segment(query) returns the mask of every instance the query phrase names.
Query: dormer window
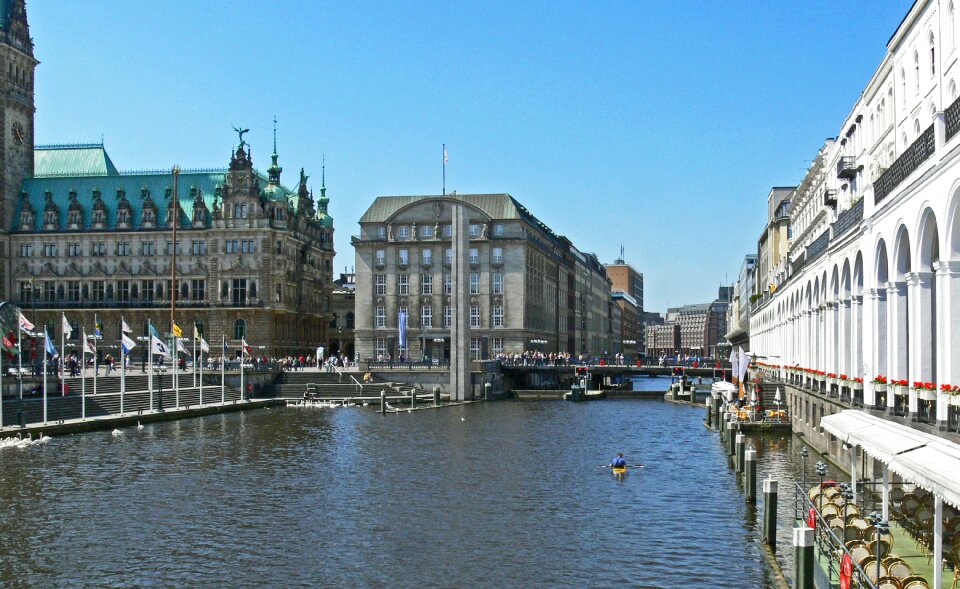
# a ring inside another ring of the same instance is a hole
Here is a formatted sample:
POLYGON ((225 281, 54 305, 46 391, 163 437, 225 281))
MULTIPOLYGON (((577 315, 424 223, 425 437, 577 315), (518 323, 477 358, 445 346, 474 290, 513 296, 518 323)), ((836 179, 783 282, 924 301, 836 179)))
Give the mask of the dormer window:
POLYGON ((118 224, 128 224, 130 220, 130 213, 129 209, 125 208, 119 208, 117 215, 117 220, 118 224))

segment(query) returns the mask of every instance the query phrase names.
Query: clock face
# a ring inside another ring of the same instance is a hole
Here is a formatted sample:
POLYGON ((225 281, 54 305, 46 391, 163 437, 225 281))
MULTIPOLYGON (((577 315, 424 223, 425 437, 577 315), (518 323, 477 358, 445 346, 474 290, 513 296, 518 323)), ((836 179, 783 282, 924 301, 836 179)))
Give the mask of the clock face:
POLYGON ((20 122, 14 122, 12 126, 12 137, 15 144, 19 146, 23 145, 24 141, 25 135, 23 127, 20 122))

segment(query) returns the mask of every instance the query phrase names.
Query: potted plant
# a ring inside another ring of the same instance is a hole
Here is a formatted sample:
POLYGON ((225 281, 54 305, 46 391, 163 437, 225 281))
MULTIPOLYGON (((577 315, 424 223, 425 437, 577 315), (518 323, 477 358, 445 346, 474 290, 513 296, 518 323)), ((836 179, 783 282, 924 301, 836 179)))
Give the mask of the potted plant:
POLYGON ((906 395, 909 383, 906 379, 900 379, 898 380, 891 380, 890 384, 894 394, 897 396, 902 396, 906 395))
POLYGON ((874 388, 875 392, 886 392, 888 384, 888 380, 885 376, 877 375, 872 381, 874 388))
POLYGON ((862 391, 864 387, 863 386, 863 379, 855 376, 852 380, 851 388, 856 391, 862 391))
POLYGON ((919 399, 929 401, 936 399, 936 388, 933 382, 915 381, 912 387, 916 392, 919 399))
POLYGON ((826 376, 828 385, 832 385, 837 384, 837 374, 835 373, 827 373, 826 376))

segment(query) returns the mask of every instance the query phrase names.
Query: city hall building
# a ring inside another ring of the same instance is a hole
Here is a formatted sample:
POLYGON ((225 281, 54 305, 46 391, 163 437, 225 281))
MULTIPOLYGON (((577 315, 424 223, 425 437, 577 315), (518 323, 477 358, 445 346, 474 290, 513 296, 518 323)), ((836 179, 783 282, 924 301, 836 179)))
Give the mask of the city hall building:
POLYGON ((356 254, 356 348, 361 360, 383 357, 449 361, 453 310, 451 269, 453 265, 451 210, 454 204, 465 206, 469 216, 469 272, 459 278, 467 283, 471 357, 479 359, 532 350, 601 356, 610 349, 609 307, 611 282, 597 256, 580 252, 566 238, 555 233, 509 194, 453 194, 429 196, 379 196, 360 219, 360 234, 352 239, 356 254), (398 318, 402 312, 407 316, 406 345, 401 348, 398 318))
POLYGON ((118 169, 102 144, 34 146, 34 57, 23 0, 0 4, 5 13, 0 16, 0 85, 0 168, 3 174, 0 198, 0 225, 3 229, 2 297, 21 306, 40 330, 44 324, 59 343, 62 312, 74 326, 72 343, 76 346, 83 326, 91 334, 95 316, 105 329, 102 353, 118 340, 121 315, 138 335, 145 333, 148 318, 163 331, 169 330, 171 297, 176 296, 176 320, 188 336, 195 321, 215 348, 224 336, 234 352, 244 336, 260 356, 308 352, 327 339, 332 278, 333 224, 324 187, 315 202, 303 170, 294 190, 281 185, 275 135, 272 161, 265 174, 255 169, 249 146, 242 136, 223 168, 180 171, 176 190, 173 170, 125 172, 118 169), (176 250, 176 283, 170 280, 176 250), (177 232, 176 246, 172 241, 175 221, 177 232))

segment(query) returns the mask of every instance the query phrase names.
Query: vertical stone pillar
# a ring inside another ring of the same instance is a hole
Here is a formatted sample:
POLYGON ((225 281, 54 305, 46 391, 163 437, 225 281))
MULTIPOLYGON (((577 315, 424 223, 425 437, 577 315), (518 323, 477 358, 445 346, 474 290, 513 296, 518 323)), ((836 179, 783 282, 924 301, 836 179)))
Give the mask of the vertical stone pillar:
POLYGON ((887 376, 886 363, 887 334, 886 329, 886 307, 885 292, 883 288, 865 290, 864 307, 864 329, 863 350, 867 351, 864 360, 864 390, 865 400, 870 399, 873 406, 877 405, 877 395, 872 379, 878 375, 887 376))
POLYGON ((778 492, 778 482, 773 479, 768 479, 763 481, 762 488, 764 499, 764 505, 762 527, 762 540, 768 545, 772 552, 776 553, 776 530, 777 514, 778 492))
MULTIPOLYGON (((917 381, 925 382, 933 379, 933 363, 936 352, 930 333, 935 327, 933 323, 933 311, 932 272, 914 272, 907 275, 909 317, 908 324, 909 334, 908 338, 909 342, 908 356, 909 372, 907 377, 911 384, 917 381)), ((919 408, 919 400, 917 391, 911 387, 909 391, 909 398, 911 418, 916 418, 919 408)))
MULTIPOLYGON (((938 382, 955 385, 960 384, 960 261, 935 262, 936 280, 937 324, 938 328, 937 337, 936 371, 938 382)), ((945 430, 950 396, 938 394, 937 419, 940 426, 945 430)))
POLYGON ((794 560, 794 589, 814 589, 814 552, 815 548, 814 537, 814 529, 805 527, 794 527, 793 532, 794 560))
MULTIPOLYGON (((849 301, 850 318, 849 343, 849 358, 847 364, 848 368, 847 373, 851 379, 861 376, 866 384, 868 379, 865 373, 863 365, 862 349, 864 336, 866 335, 863 326, 863 300, 862 296, 853 296, 849 301)), ((866 404, 866 398, 863 403, 866 404)))
POLYGON ((823 342, 824 342, 824 370, 829 373, 838 373, 837 358, 838 332, 838 310, 837 301, 831 300, 825 303, 823 312, 824 334, 823 342))
POLYGON ((756 450, 751 449, 745 452, 745 471, 744 475, 745 491, 745 501, 749 503, 756 503, 756 483, 757 459, 756 450))
POLYGON ((852 371, 850 367, 851 319, 851 304, 850 299, 843 299, 838 301, 838 309, 837 314, 839 323, 837 348, 836 352, 837 374, 846 374, 852 379, 852 371))
POLYGON ((451 399, 463 401, 472 398, 472 384, 470 380, 470 360, 469 301, 468 288, 470 267, 468 258, 469 252, 469 222, 466 209, 461 203, 453 203, 452 208, 452 234, 451 245, 453 258, 451 266, 452 292, 451 308, 452 312, 451 337, 450 390, 451 399))
MULTIPOLYGON (((887 296, 886 306, 887 316, 887 361, 888 375, 890 379, 909 379, 907 372, 907 357, 906 336, 908 320, 907 297, 907 288, 905 282, 888 282, 886 286, 887 296)), ((891 389, 888 395, 888 407, 893 408, 895 399, 891 389)))

